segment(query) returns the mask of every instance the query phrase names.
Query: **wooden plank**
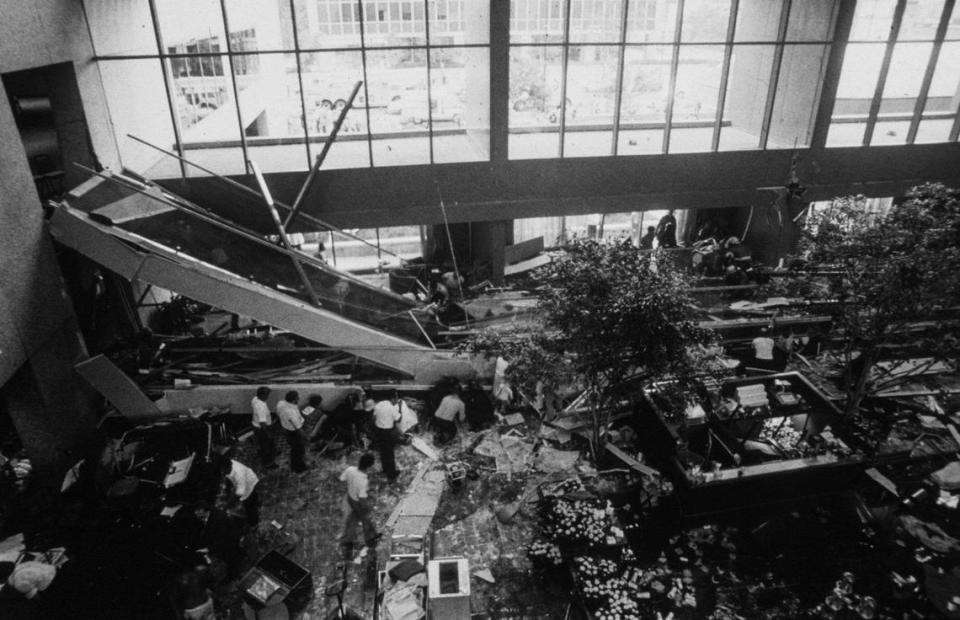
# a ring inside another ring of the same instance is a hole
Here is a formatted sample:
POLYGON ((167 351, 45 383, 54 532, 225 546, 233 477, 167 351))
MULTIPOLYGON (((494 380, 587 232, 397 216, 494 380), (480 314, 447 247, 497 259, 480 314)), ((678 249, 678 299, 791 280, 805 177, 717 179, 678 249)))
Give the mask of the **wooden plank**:
POLYGON ((507 265, 535 257, 544 250, 544 238, 542 236, 508 246, 504 247, 504 258, 507 265))
POLYGON ((150 217, 156 215, 174 211, 175 209, 159 201, 144 200, 139 194, 132 194, 89 213, 89 217, 94 220, 107 225, 117 225, 150 217))

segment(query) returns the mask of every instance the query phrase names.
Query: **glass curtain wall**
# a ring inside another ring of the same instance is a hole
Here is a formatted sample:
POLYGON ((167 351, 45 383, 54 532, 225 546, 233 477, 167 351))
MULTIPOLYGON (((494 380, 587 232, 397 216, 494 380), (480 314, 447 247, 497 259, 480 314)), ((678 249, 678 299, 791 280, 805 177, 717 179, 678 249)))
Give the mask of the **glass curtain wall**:
POLYGON ((835 21, 836 2, 827 0, 512 0, 510 21, 509 158, 514 159, 721 151, 725 150, 791 148, 809 145, 835 21))
POLYGON ((848 40, 826 146, 868 146, 954 141, 958 132, 957 114, 960 89, 960 13, 953 4, 942 0, 858 0, 848 40))
MULTIPOLYGON (((256 161, 264 171, 306 170, 321 151, 358 80, 361 87, 323 164, 325 169, 489 160, 489 3, 470 0, 84 0, 124 165, 153 177, 180 175, 178 163, 126 137, 127 132, 190 159, 218 174, 249 173, 248 161, 256 161)), ((188 166, 187 174, 206 174, 188 166)))

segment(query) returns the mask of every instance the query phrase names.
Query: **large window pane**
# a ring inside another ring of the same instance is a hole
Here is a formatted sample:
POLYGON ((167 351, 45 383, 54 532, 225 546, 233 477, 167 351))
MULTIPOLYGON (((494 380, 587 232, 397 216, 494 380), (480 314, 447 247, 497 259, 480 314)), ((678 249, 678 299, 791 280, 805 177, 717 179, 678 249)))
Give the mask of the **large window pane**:
POLYGON ((948 142, 953 123, 953 119, 923 119, 919 124, 917 134, 914 141, 916 144, 929 143, 948 142))
POLYGON ((880 41, 888 39, 895 9, 897 0, 857 0, 849 41, 880 41))
POLYGON ((565 22, 566 0, 513 0, 511 3, 510 38, 511 43, 550 43, 563 41, 565 22))
POLYGON ((882 145, 905 144, 908 131, 911 124, 909 120, 885 121, 878 120, 874 127, 874 130, 870 142, 871 146, 882 145))
POLYGON ((932 43, 897 43, 894 48, 885 83, 879 112, 881 116, 906 114, 912 115, 932 49, 932 43))
POLYGON ((430 162, 430 154, 428 125, 429 121, 427 83, 426 50, 421 48, 404 49, 367 52, 367 68, 371 131, 373 140, 373 162, 374 166, 421 164, 430 162))
POLYGON ((157 54, 157 44, 153 25, 147 0, 86 0, 84 4, 95 52, 98 56, 111 55, 130 55, 157 54))
POLYGON ((943 113, 955 114, 957 109, 957 103, 960 96, 960 42, 947 42, 942 45, 928 93, 924 111, 924 115, 943 113))
POLYGON ((828 147, 862 146, 864 136, 866 128, 866 122, 837 122, 835 121, 831 123, 828 133, 826 145, 828 147))
POLYGON ((258 55, 238 55, 233 57, 234 77, 237 88, 243 132, 247 140, 249 159, 256 161, 263 171, 303 170, 308 167, 305 145, 305 119, 302 112, 295 54, 263 54, 258 55))
POLYGON ((946 39, 960 39, 960 12, 955 5, 950 18, 946 34, 946 39))
POLYGON ((619 48, 610 46, 572 46, 569 51, 567 86, 567 98, 564 149, 564 157, 612 155, 613 122, 619 48))
POLYGON ((167 67, 172 79, 179 125, 184 148, 190 150, 188 157, 220 174, 234 174, 246 172, 242 156, 237 106, 234 98, 228 58, 220 55, 167 59, 167 67))
POLYGON ((782 0, 740 0, 738 10, 735 34, 735 41, 773 41, 777 39, 782 8, 782 0))
POLYGON ((681 40, 685 42, 717 42, 724 41, 726 36, 730 5, 730 0, 686 0, 684 4, 681 40))
POLYGON ((711 151, 724 50, 722 46, 683 46, 680 50, 674 100, 669 152, 711 151))
POLYGON ((138 173, 154 178, 180 176, 180 169, 177 161, 128 138, 129 133, 167 150, 175 150, 175 139, 161 69, 161 62, 157 59, 102 61, 99 66, 114 132, 116 136, 123 165, 138 173))
POLYGON ((897 40, 903 41, 912 40, 934 40, 943 7, 943 0, 923 0, 918 2, 907 2, 897 40))
MULTIPOLYGON (((164 45, 169 53, 215 53, 227 51, 223 25, 223 15, 219 0, 156 0, 157 14, 164 45)), ((237 33, 238 29, 232 26, 231 30, 237 33)))
MULTIPOLYGON (((430 9, 429 20, 430 31, 429 36, 431 45, 442 45, 485 44, 489 42, 489 3, 466 0, 432 0, 429 4, 430 9)), ((391 2, 391 12, 397 3, 391 2)))
POLYGON ((231 51, 236 52, 246 52, 270 50, 294 50, 293 26, 289 0, 225 0, 226 13, 230 32, 231 51))
POLYGON ((632 0, 629 4, 626 40, 633 43, 646 42, 673 42, 675 38, 677 11, 677 0, 632 0))
MULTIPOLYGON (((828 134, 827 146, 847 146, 857 130, 847 126, 834 129, 833 125, 840 123, 844 124, 865 119, 868 115, 884 54, 885 44, 877 43, 853 43, 847 44, 833 111, 831 130, 828 134), (833 138, 841 142, 834 143, 833 138)), ((862 127, 860 133, 862 139, 862 127)))
POLYGON ((785 45, 782 56, 777 87, 771 119, 766 148, 770 149, 804 147, 809 145, 818 104, 820 100, 820 89, 829 55, 829 47, 825 45, 785 45))
POLYGON ((761 146, 760 140, 775 50, 774 45, 735 45, 732 52, 719 145, 720 150, 755 149, 761 146))
MULTIPOLYGON (((342 109, 344 108, 355 83, 363 80, 362 56, 360 51, 306 53, 301 55, 302 76, 306 109, 306 125, 311 147, 311 159, 320 151, 342 109)), ((370 161, 367 141, 366 104, 365 89, 361 86, 353 106, 347 114, 339 132, 324 161, 323 168, 342 168, 369 167, 370 161)), ((371 110, 371 114, 382 112, 383 107, 371 110)))
POLYGON ((833 0, 804 0, 791 2, 790 13, 786 37, 788 41, 826 41, 830 38, 837 3, 833 0))
POLYGON ((602 2, 596 2, 592 0, 570 0, 570 42, 582 43, 587 42, 619 42, 620 36, 623 0, 606 0, 602 2))
POLYGON ((361 31, 359 6, 355 0, 294 0, 294 7, 296 18, 297 33, 301 49, 361 47, 361 31))
POLYGON ((489 160, 489 56, 487 48, 439 48, 430 50, 431 114, 433 129, 434 161, 440 163, 489 160))
POLYGON ((562 74, 562 48, 556 46, 512 47, 510 57, 509 157, 513 159, 559 157, 559 129, 562 74))
POLYGON ((618 139, 618 154, 625 155, 653 153, 660 153, 662 149, 672 50, 671 46, 652 46, 630 47, 625 50, 623 91, 621 102, 620 132, 618 139))

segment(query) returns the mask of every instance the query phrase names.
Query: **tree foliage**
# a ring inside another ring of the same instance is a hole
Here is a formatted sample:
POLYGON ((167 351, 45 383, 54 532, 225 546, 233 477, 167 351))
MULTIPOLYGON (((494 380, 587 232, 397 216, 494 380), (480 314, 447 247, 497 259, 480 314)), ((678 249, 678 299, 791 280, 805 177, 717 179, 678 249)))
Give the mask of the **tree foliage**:
POLYGON ((912 189, 902 203, 894 204, 887 214, 869 212, 864 196, 849 196, 836 199, 829 206, 810 215, 800 246, 804 259, 817 268, 794 281, 793 287, 810 292, 818 289, 822 295, 837 301, 834 317, 847 363, 848 412, 856 411, 863 397, 871 391, 891 387, 891 380, 870 381, 876 376, 875 365, 889 347, 908 347, 913 352, 939 359, 955 360, 959 350, 957 310, 960 305, 960 203, 957 191, 938 184, 927 184, 912 189), (850 364, 857 355, 861 361, 850 364))
MULTIPOLYGON (((506 378, 522 389, 533 389, 538 381, 555 388, 574 383, 581 385, 593 396, 591 404, 598 413, 622 397, 625 389, 636 390, 658 380, 671 379, 679 389, 691 388, 701 367, 700 353, 713 343, 713 333, 699 327, 689 319, 692 300, 687 294, 685 277, 668 261, 655 254, 640 251, 629 239, 609 241, 582 239, 576 241, 537 274, 542 286, 537 306, 541 328, 520 333, 481 334, 466 346, 470 351, 501 354, 511 363, 506 378)), ((595 434, 603 421, 597 416, 595 434)))

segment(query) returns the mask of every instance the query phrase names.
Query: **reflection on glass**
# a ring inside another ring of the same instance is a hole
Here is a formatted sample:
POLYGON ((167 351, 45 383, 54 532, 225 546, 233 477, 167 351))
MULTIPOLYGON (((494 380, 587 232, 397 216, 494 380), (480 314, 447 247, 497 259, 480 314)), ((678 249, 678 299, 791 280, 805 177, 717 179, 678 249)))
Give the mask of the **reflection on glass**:
POLYGON ((675 40, 677 9, 677 0, 630 0, 628 8, 626 41, 635 43, 646 42, 671 42, 675 40))
POLYGON ((426 44, 426 24, 425 3, 417 0, 399 0, 382 1, 364 0, 362 13, 356 1, 340 0, 341 9, 353 12, 354 18, 359 11, 363 21, 364 42, 366 46, 409 46, 426 44))
MULTIPOLYGON (((223 15, 219 0, 156 0, 157 16, 164 45, 169 53, 215 53, 227 51, 223 25, 223 15)), ((239 32, 256 26, 242 22, 237 24, 231 24, 231 33, 239 32)))
POLYGON ((289 0, 225 0, 227 20, 231 33, 230 38, 231 50, 235 52, 243 52, 273 50, 294 50, 293 28, 289 0))
POLYGON ((623 155, 653 153, 661 153, 664 127, 666 119, 666 106, 670 75, 671 46, 632 47, 625 49, 623 91, 621 100, 620 127, 617 153, 623 155))
POLYGON ((469 0, 435 0, 429 3, 429 15, 430 41, 431 45, 446 45, 485 44, 489 42, 489 2, 473 2, 469 0))
MULTIPOLYGON (((359 7, 355 1, 345 2, 338 0, 294 0, 294 6, 299 44, 301 49, 331 48, 348 48, 361 46, 361 31, 359 7)), ((284 3, 288 0, 278 0, 284 3)))
POLYGON ((510 43, 543 43, 562 42, 564 34, 566 5, 566 0, 511 0, 510 37, 510 43))
POLYGON ((919 2, 907 2, 898 36, 898 41, 917 40, 930 40, 934 39, 943 8, 943 0, 924 0, 919 2))
POLYGON ((716 42, 725 41, 730 7, 730 0, 687 0, 684 2, 681 41, 686 42, 716 42))
POLYGON ((882 145, 905 144, 910 125, 910 120, 903 120, 899 121, 879 121, 875 124, 873 134, 870 142, 871 146, 882 145))
POLYGON ((886 40, 889 35, 897 0, 858 0, 855 11, 849 41, 877 41, 886 40))
POLYGON ((430 50, 431 110, 434 146, 434 161, 439 163, 489 160, 489 56, 487 48, 438 48, 430 50))
POLYGON ((822 82, 829 55, 829 48, 825 45, 788 45, 784 46, 779 73, 777 87, 767 141, 765 148, 770 149, 803 147, 809 145, 819 101, 819 89, 822 82))
POLYGON ((373 141, 374 166, 430 163, 428 127, 430 115, 427 90, 427 63, 426 50, 411 48, 367 52, 366 56, 371 130, 373 141))
POLYGON ((98 56, 111 55, 157 54, 157 45, 151 16, 147 0, 87 0, 84 4, 95 52, 98 56))
MULTIPOLYGON (((362 57, 360 50, 350 51, 305 53, 301 55, 302 77, 306 110, 306 128, 310 143, 311 161, 320 151, 342 109, 344 108, 355 83, 363 80, 362 57)), ((341 168, 368 167, 370 163, 367 141, 366 106, 365 89, 361 87, 323 164, 323 168, 341 168)), ((382 109, 371 109, 371 114, 381 113, 382 109)))
POLYGON ((891 115, 906 114, 912 116, 933 45, 932 43, 896 43, 894 48, 883 92, 879 115, 891 115))
POLYGON ((804 0, 791 2, 786 38, 789 41, 824 41, 830 38, 837 3, 833 0, 804 0))
POLYGON ((719 150, 755 149, 759 147, 768 90, 775 49, 772 45, 736 45, 733 49, 731 58, 720 137, 719 150))
POLYGON ((591 0, 570 0, 570 42, 578 43, 587 42, 619 42, 623 7, 623 0, 606 0, 602 2, 595 2, 591 0))
POLYGON ((775 41, 778 35, 782 6, 782 0, 740 0, 738 10, 734 41, 775 41))
POLYGON ((555 46, 513 47, 510 52, 510 72, 509 155, 511 159, 554 157, 559 157, 559 130, 562 75, 562 48, 555 46))
POLYGON ((98 64, 123 165, 138 173, 153 177, 171 177, 180 176, 180 168, 176 161, 128 138, 127 134, 134 135, 151 143, 169 150, 175 149, 175 139, 161 69, 161 62, 157 59, 104 61, 98 64))
POLYGON ((674 98, 669 152, 711 151, 713 128, 715 120, 724 50, 722 46, 684 46, 680 50, 674 98))
POLYGON ((569 50, 567 84, 567 99, 564 144, 564 157, 612 155, 612 135, 619 50, 615 47, 571 46, 569 50))

